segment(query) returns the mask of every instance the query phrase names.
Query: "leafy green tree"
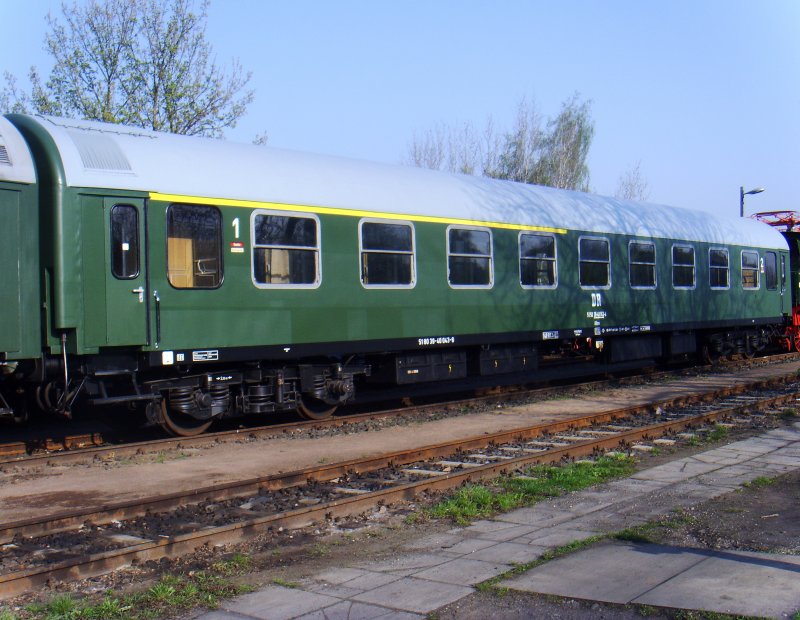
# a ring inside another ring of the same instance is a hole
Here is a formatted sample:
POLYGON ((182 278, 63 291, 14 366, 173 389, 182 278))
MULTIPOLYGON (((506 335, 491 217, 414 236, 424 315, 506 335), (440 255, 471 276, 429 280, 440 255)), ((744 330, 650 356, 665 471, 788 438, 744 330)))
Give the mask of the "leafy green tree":
POLYGON ((35 68, 31 69, 32 94, 19 93, 13 76, 6 75, 6 87, 0 95, 0 102, 7 110, 16 107, 41 113, 129 124, 145 128, 183 134, 219 137, 226 128, 234 127, 253 99, 253 91, 246 89, 252 74, 244 72, 235 60, 228 71, 217 65, 205 36, 208 0, 203 0, 196 11, 194 0, 89 0, 62 6, 62 20, 47 15, 48 31, 44 45, 55 62, 46 82, 40 78, 35 68))

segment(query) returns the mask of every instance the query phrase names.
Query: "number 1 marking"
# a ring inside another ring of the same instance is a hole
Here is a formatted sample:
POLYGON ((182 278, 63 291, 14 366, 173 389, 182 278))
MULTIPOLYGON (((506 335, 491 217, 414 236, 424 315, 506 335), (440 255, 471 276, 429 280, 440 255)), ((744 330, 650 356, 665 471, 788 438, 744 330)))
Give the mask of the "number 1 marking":
POLYGON ((238 217, 234 218, 232 222, 232 226, 234 230, 235 239, 239 239, 240 237, 240 221, 238 217))

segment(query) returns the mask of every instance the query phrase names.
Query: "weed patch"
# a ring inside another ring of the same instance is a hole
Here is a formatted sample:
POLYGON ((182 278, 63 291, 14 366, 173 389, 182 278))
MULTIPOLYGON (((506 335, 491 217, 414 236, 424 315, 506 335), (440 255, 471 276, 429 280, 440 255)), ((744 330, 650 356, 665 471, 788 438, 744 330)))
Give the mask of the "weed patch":
POLYGON ((782 420, 791 420, 797 417, 798 413, 796 409, 790 407, 784 409, 779 413, 777 417, 782 420))
POLYGON ((597 461, 573 463, 562 466, 540 465, 527 469, 522 477, 503 477, 485 485, 470 484, 459 489, 447 499, 432 507, 426 514, 434 518, 449 518, 462 525, 466 524, 477 518, 485 518, 497 513, 528 505, 566 493, 580 490, 612 479, 630 474, 634 467, 634 461, 630 456, 602 456, 597 461))
POLYGON ((724 426, 719 425, 715 425, 714 429, 710 432, 708 434, 705 438, 707 442, 716 442, 720 441, 724 439, 728 436, 729 432, 728 428, 724 426))
POLYGON ((750 489, 754 489, 766 487, 775 484, 775 480, 776 479, 764 476, 760 476, 742 485, 746 488, 750 489))
MULTIPOLYGON (((47 603, 31 605, 25 609, 29 617, 39 620, 145 620, 162 617, 177 610, 187 610, 197 606, 216 608, 222 600, 250 591, 249 587, 232 584, 226 577, 244 570, 243 566, 249 566, 249 559, 244 556, 236 556, 231 560, 215 564, 210 571, 193 573, 186 575, 168 575, 144 592, 119 597, 108 591, 102 601, 77 600, 68 595, 56 596, 47 603)), ((0 615, 0 620, 16 620, 14 615, 0 615)))

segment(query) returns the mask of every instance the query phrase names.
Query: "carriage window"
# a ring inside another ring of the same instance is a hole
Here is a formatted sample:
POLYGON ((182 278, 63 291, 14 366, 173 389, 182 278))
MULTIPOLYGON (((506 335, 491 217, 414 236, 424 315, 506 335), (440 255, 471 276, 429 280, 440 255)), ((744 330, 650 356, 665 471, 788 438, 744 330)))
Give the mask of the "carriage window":
POLYGON ((251 219, 253 279, 256 286, 262 288, 279 286, 316 287, 320 283, 318 221, 315 217, 255 211, 251 219))
POLYGON ((693 247, 689 246, 674 245, 672 249, 672 276, 674 288, 694 288, 695 284, 695 252, 693 247))
POLYGON ((758 277, 759 259, 758 253, 754 251, 741 251, 741 257, 742 287, 748 289, 757 289, 759 285, 758 277))
POLYGON ((709 250, 709 269, 710 287, 717 289, 725 289, 729 288, 729 253, 727 249, 713 248, 709 250))
POLYGON ((608 239, 596 238, 581 238, 579 242, 579 282, 582 287, 610 287, 610 247, 608 239))
POLYGON ((177 288, 215 288, 220 286, 222 282, 221 229, 221 214, 217 208, 209 206, 174 204, 169 207, 167 214, 167 264, 168 278, 171 285, 177 288))
POLYGON ((629 274, 630 284, 632 288, 656 288, 656 256, 655 245, 651 243, 635 242, 631 241, 629 245, 629 274))
POLYGON ((765 276, 766 288, 769 290, 777 290, 778 277, 777 274, 777 254, 774 252, 765 252, 765 276))
POLYGON ((548 288, 555 288, 557 284, 556 245, 554 236, 538 234, 521 233, 519 237, 520 282, 523 287, 548 288))
POLYGON ((133 279, 138 277, 140 268, 139 249, 139 238, 138 215, 136 208, 130 205, 116 205, 112 208, 110 216, 111 236, 111 260, 112 274, 118 279, 133 279))
POLYGON ((412 287, 415 282, 414 255, 414 234, 412 225, 408 224, 362 221, 360 229, 361 257, 361 279, 364 286, 393 286, 412 287))
POLYGON ((450 285, 458 287, 491 287, 493 282, 492 261, 492 243, 490 230, 486 229, 449 228, 448 233, 448 276, 450 285))

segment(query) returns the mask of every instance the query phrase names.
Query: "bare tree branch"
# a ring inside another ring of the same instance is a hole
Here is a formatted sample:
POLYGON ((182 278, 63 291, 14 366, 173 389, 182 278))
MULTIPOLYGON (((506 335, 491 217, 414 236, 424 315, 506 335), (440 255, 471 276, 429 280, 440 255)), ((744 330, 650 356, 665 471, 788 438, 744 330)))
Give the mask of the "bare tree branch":
POLYGON ((420 137, 415 135, 408 147, 407 162, 417 166, 470 174, 476 174, 521 182, 587 191, 589 183, 589 170, 586 162, 594 133, 594 127, 590 112, 591 101, 581 101, 577 93, 562 104, 562 109, 557 117, 546 122, 534 104, 523 98, 519 103, 514 126, 508 131, 498 134, 490 117, 482 134, 467 122, 461 126, 440 124, 420 137))
POLYGON ((644 201, 648 200, 650 195, 649 185, 641 170, 641 161, 639 161, 619 177, 617 187, 614 196, 621 199, 644 201))

